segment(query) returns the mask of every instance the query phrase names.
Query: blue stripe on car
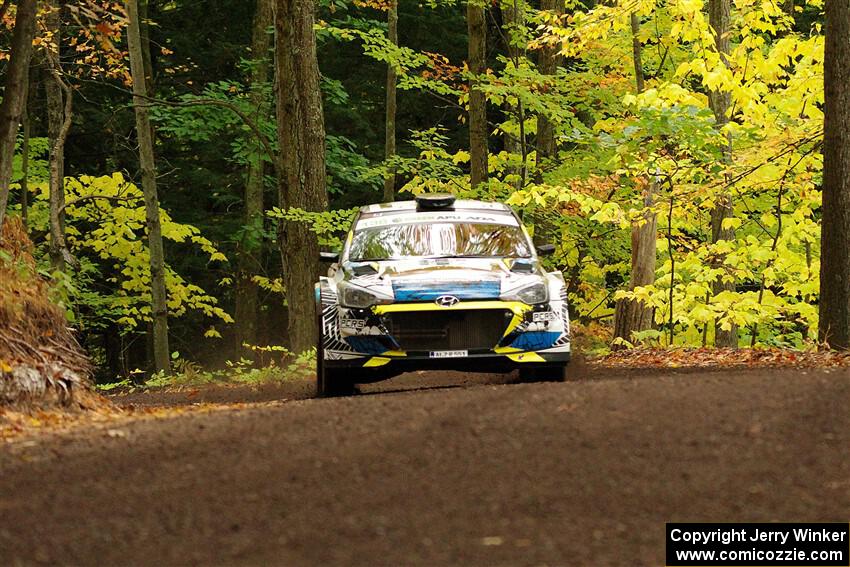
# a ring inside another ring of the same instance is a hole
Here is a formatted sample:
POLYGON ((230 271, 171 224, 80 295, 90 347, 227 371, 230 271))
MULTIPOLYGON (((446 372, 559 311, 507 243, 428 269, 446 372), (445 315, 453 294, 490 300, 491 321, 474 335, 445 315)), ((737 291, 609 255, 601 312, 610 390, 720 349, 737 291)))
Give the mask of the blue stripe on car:
POLYGON ((475 281, 471 282, 452 282, 438 283, 418 282, 414 283, 400 282, 393 282, 393 289, 396 301, 400 302, 417 301, 432 301, 441 296, 450 295, 462 300, 485 299, 495 299, 499 297, 501 290, 499 281, 475 281))
POLYGON ((388 349, 382 341, 375 337, 371 336, 350 336, 345 338, 345 340, 356 352, 367 354, 380 354, 386 352, 388 349))
POLYGON ((522 332, 509 346, 525 351, 539 350, 551 347, 562 333, 559 332, 541 331, 522 332))

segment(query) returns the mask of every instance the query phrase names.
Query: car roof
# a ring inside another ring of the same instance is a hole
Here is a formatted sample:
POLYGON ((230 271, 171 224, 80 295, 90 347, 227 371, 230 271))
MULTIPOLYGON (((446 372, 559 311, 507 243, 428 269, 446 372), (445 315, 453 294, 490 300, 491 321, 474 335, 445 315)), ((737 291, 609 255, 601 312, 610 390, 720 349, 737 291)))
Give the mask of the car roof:
MULTIPOLYGON (((415 200, 376 204, 364 206, 360 210, 362 214, 368 214, 368 216, 375 216, 383 214, 395 214, 407 212, 417 212, 417 204, 415 200)), ((482 211, 493 212, 512 213, 511 208, 502 203, 473 200, 456 200, 451 208, 445 210, 452 210, 456 212, 469 212, 482 211)), ((429 209, 429 211, 437 210, 439 209, 429 209)))

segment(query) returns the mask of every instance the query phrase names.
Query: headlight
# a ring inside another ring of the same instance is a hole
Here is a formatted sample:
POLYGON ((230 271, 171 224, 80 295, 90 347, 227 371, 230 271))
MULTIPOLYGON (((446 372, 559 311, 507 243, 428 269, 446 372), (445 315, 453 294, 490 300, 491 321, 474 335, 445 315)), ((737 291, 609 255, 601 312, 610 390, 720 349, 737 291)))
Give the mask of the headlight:
POLYGON ((542 282, 537 282, 520 289, 507 294, 502 298, 508 300, 517 300, 527 304, 537 304, 547 302, 549 298, 548 289, 547 285, 542 282))
POLYGON ((341 282, 338 286, 338 295, 340 304, 346 307, 359 308, 368 308, 374 305, 381 304, 391 303, 392 299, 375 294, 368 290, 346 282, 341 282))

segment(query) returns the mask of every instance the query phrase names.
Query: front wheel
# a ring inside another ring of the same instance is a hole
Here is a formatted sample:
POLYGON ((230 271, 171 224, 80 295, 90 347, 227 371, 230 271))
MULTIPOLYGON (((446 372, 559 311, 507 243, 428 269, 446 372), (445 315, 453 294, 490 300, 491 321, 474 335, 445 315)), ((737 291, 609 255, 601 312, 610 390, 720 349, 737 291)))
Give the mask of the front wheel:
POLYGON ((539 382, 564 382, 567 378, 568 363, 561 363, 563 364, 537 365, 520 369, 520 381, 528 383, 539 382))
POLYGON ((345 396, 354 394, 356 390, 353 382, 345 376, 343 369, 333 368, 328 368, 325 363, 324 354, 324 331, 322 321, 322 303, 317 301, 316 310, 317 332, 316 365, 316 393, 317 397, 332 397, 345 396))
POLYGON ((317 397, 332 397, 349 396, 356 393, 355 384, 343 375, 341 369, 329 369, 321 362, 317 362, 317 368, 316 393, 317 397))

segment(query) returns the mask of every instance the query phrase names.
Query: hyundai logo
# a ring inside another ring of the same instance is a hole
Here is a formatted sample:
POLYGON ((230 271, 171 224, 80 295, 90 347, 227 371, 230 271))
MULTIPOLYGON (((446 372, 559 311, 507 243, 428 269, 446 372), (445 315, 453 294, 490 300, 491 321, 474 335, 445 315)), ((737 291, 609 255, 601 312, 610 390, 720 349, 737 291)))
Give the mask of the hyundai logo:
POLYGON ((436 298, 435 303, 440 306, 445 307, 451 307, 455 305, 461 301, 457 297, 449 295, 445 295, 436 298))

